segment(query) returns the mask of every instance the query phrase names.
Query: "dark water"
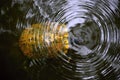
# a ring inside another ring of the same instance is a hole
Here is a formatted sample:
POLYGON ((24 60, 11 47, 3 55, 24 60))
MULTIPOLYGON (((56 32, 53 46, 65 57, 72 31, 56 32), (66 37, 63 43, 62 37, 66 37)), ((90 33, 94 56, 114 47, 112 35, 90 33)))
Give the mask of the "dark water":
POLYGON ((40 80, 120 80, 120 0, 1 0, 0 3, 0 80, 40 80), (33 26, 33 24, 37 25, 41 24, 41 27, 33 26), (20 43, 20 39, 26 44, 20 43), (21 38, 22 34, 24 38, 21 38), (32 53, 33 57, 30 57, 32 53), (60 43, 61 46, 57 45, 60 43), (42 39, 42 41, 39 40, 42 39), (21 48, 22 45, 22 50, 21 48))

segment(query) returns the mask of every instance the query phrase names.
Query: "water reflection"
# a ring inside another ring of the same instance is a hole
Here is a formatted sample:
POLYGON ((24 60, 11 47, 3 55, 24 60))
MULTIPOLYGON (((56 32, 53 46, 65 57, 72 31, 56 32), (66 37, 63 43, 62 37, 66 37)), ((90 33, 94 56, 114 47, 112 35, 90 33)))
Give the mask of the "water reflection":
MULTIPOLYGON (((119 61, 120 55, 119 56, 120 50, 120 32, 119 28, 120 16, 120 10, 119 12, 120 2, 117 0, 109 0, 105 1, 101 0, 73 0, 75 1, 67 0, 29 0, 2 0, 2 6, 0 6, 0 41, 1 43, 0 50, 2 57, 6 52, 9 56, 10 54, 9 59, 18 59, 17 63, 13 61, 11 65, 12 67, 16 63, 17 65, 20 61, 20 69, 24 70, 24 72, 28 74, 28 80, 29 78, 37 80, 90 80, 88 79, 97 80, 119 80, 120 74, 120 59, 119 61), (50 54, 55 54, 55 57, 49 57, 50 54), (29 54, 38 57, 28 57, 29 54), (41 26, 32 26, 36 24, 41 24, 41 26), (20 43, 21 40, 24 43, 20 43), (41 54, 44 55, 41 58, 41 54), (54 74, 48 74, 52 72, 54 74), (4 50, 7 49, 7 52, 4 50), (12 40, 11 38, 12 35, 12 40), (15 56, 13 57, 10 56, 15 56)), ((7 65, 11 62, 7 61, 7 65)), ((3 59, 4 62, 4 57, 3 59)))

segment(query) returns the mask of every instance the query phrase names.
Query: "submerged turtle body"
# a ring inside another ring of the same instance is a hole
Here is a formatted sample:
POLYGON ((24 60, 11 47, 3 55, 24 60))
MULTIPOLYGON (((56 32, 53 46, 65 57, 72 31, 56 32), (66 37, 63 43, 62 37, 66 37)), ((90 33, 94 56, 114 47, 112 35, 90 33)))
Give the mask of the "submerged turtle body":
POLYGON ((19 42, 19 46, 21 50, 24 54, 26 56, 30 58, 45 58, 43 57, 51 58, 56 57, 60 51, 62 51, 66 54, 69 47, 68 37, 68 33, 69 32, 65 31, 66 27, 65 25, 57 25, 57 28, 54 28, 49 25, 46 26, 46 28, 41 24, 33 24, 31 27, 27 28, 24 30, 23 31, 20 37, 19 42))

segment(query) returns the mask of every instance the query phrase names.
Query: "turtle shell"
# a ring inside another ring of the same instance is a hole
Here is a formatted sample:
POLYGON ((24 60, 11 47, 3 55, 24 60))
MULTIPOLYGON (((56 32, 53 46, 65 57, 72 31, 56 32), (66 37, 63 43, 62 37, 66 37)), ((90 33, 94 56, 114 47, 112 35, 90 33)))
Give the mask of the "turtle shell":
POLYGON ((68 33, 69 32, 65 31, 66 26, 62 24, 63 25, 58 25, 56 29, 54 27, 54 29, 48 25, 46 27, 41 24, 33 24, 32 26, 25 29, 23 31, 20 37, 19 42, 19 46, 24 55, 30 58, 45 58, 43 57, 51 58, 56 57, 60 51, 63 51, 64 54, 66 54, 69 47, 68 34, 68 33))

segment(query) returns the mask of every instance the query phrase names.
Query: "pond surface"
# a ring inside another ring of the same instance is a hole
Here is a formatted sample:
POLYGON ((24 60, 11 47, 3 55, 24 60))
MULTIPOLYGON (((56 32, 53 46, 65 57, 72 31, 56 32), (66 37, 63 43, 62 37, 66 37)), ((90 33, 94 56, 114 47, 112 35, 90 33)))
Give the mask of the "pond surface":
POLYGON ((9 80, 7 79, 16 80, 119 80, 120 78, 120 1, 118 0, 60 0, 1 0, 0 3, 0 70, 1 74, 0 76, 0 80, 9 80))

